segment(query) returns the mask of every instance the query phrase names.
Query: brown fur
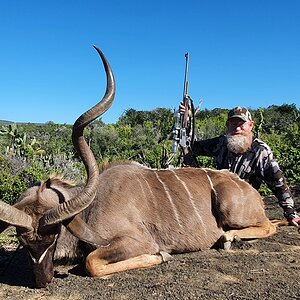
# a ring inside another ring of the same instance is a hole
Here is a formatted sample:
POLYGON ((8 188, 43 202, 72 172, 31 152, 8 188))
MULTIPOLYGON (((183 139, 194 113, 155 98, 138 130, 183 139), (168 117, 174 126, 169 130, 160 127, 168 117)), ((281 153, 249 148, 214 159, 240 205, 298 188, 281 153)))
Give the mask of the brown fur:
MULTIPOLYGON (((114 163, 109 166, 101 173, 97 195, 92 203, 82 214, 84 221, 97 233, 110 242, 109 246, 100 249, 102 255, 110 262, 114 262, 145 254, 156 254, 160 252, 175 253, 204 250, 212 247, 225 236, 225 240, 232 241, 237 233, 224 235, 228 229, 240 229, 250 227, 255 227, 257 232, 267 223, 272 230, 262 236, 267 236, 274 233, 274 229, 265 215, 262 201, 258 192, 236 175, 226 171, 220 171, 190 168, 166 170, 155 170, 147 168, 136 163, 123 162, 120 164, 114 163)), ((51 178, 44 186, 36 203, 44 203, 51 198, 52 207, 61 201, 66 201, 81 189, 73 186, 57 178, 51 178), (58 198, 57 194, 63 195, 63 200, 58 198)), ((62 247, 69 247, 60 241, 61 248, 56 248, 56 258, 62 259, 65 251, 62 247)), ((64 230, 64 235, 58 238, 62 241, 68 233, 64 230)), ((36 197, 36 189, 33 189, 33 197, 36 197)), ((35 208, 40 206, 35 203, 35 208)), ((28 196, 28 191, 24 193, 28 196)), ((76 253, 76 249, 71 250, 76 253)))

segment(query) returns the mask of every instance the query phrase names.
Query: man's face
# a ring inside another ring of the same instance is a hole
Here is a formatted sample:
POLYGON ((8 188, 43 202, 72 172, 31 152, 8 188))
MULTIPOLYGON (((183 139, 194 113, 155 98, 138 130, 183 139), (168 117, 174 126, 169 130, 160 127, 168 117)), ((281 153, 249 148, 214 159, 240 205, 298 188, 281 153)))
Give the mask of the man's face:
POLYGON ((245 121, 239 118, 232 118, 227 121, 227 147, 229 151, 234 153, 239 154, 246 152, 251 147, 253 134, 252 135, 252 130, 254 125, 254 121, 245 121))
POLYGON ((254 121, 245 121, 239 118, 237 118, 236 117, 228 120, 226 124, 227 126, 227 134, 232 135, 247 135, 247 133, 249 133, 253 130, 254 122, 254 121))

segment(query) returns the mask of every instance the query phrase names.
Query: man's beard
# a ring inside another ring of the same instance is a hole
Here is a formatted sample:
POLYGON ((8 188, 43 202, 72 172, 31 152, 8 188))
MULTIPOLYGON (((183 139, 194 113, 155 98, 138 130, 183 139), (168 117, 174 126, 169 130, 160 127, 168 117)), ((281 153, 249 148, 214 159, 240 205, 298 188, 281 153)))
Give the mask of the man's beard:
POLYGON ((245 152, 250 149, 252 142, 253 136, 252 132, 248 132, 250 133, 245 133, 237 135, 232 135, 228 134, 226 135, 227 139, 227 146, 228 150, 236 154, 240 154, 245 152))

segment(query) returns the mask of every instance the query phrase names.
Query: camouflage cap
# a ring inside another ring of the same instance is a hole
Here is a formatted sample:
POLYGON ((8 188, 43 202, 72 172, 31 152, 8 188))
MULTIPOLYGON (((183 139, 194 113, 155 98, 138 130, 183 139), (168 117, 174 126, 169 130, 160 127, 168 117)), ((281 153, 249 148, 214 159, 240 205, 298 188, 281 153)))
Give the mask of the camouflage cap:
POLYGON ((232 118, 239 118, 246 122, 248 121, 252 121, 251 113, 245 108, 243 107, 239 107, 239 106, 232 109, 228 112, 228 120, 232 118))

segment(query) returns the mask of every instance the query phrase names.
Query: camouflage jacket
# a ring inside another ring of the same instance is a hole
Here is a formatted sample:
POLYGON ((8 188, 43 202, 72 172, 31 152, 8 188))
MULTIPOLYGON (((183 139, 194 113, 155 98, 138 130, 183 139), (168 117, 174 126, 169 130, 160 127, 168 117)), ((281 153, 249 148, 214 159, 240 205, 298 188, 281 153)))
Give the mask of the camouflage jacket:
POLYGON ((229 151, 226 144, 226 138, 224 135, 215 138, 201 141, 195 141, 192 151, 194 155, 201 155, 214 157, 217 165, 217 169, 227 169, 237 174, 243 179, 251 184, 254 188, 258 190, 262 183, 264 181, 278 199, 280 205, 284 211, 284 216, 288 219, 292 219, 298 216, 294 209, 294 202, 285 178, 277 162, 274 158, 271 150, 267 144, 256 138, 254 139, 251 147, 247 152, 240 154, 236 154, 229 151))

